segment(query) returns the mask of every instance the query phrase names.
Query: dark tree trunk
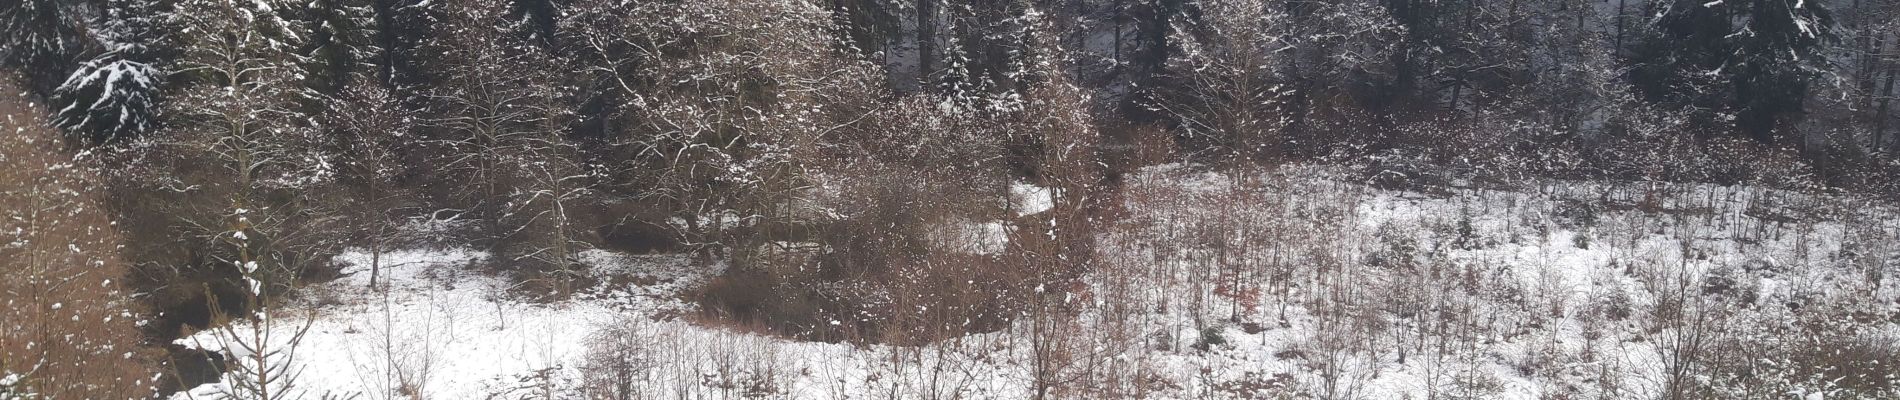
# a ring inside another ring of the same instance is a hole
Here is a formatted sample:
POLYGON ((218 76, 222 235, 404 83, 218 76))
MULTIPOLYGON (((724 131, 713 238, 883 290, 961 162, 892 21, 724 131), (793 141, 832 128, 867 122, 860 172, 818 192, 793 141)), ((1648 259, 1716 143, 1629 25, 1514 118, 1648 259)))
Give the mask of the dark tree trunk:
POLYGON ((918 59, 918 79, 921 87, 927 89, 931 87, 935 52, 936 32, 936 0, 918 0, 916 11, 918 59))
POLYGON ((1877 154, 1884 152, 1886 148, 1886 132, 1889 127, 1889 115, 1891 103, 1895 95, 1895 84, 1896 76, 1900 74, 1900 65, 1889 68, 1881 98, 1874 117, 1875 121, 1874 140, 1873 147, 1877 154))

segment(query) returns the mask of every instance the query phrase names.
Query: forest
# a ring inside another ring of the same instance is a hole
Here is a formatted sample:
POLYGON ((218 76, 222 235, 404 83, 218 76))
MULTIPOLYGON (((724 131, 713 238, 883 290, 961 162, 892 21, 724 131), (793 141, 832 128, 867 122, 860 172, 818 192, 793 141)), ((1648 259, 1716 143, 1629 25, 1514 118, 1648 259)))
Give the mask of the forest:
POLYGON ((926 399, 1900 399, 1900 158, 1900 0, 0 0, 0 266, 0 399, 926 399))

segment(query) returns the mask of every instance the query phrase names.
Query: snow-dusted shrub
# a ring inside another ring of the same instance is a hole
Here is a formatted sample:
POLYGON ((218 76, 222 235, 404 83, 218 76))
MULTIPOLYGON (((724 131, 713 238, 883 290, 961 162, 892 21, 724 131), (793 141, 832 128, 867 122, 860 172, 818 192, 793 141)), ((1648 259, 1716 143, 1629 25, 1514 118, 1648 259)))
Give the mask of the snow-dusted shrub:
POLYGON ((1900 345, 1896 345, 1896 333, 1890 328, 1881 328, 1867 304, 1823 302, 1804 306, 1800 311, 1788 310, 1777 303, 1742 312, 1724 333, 1714 338, 1705 357, 1699 360, 1701 375, 1693 380, 1686 398, 1705 399, 1763 399, 1811 396, 1829 398, 1884 399, 1900 398, 1900 366, 1892 361, 1900 358, 1900 345))
MULTIPOLYGON (((762 323, 777 333, 815 339, 916 343, 973 330, 992 330, 1011 313, 1010 303, 1024 287, 1023 270, 1006 267, 1002 253, 986 254, 935 240, 937 233, 995 215, 982 186, 968 186, 964 177, 914 172, 867 163, 851 174, 834 173, 829 184, 839 200, 828 207, 837 217, 815 227, 808 246, 795 243, 772 244, 772 249, 737 258, 732 268, 706 288, 701 299, 709 311, 742 321, 762 323)), ((1007 222, 997 222, 1000 230, 982 229, 977 233, 1003 235, 998 241, 1014 240, 1016 228, 1007 222)))
POLYGON ((1301 393, 1295 389, 1296 383, 1291 373, 1281 373, 1268 376, 1264 373, 1256 371, 1246 371, 1239 377, 1234 379, 1216 382, 1211 385, 1213 390, 1227 395, 1233 398, 1256 399, 1288 399, 1301 398, 1301 393))
POLYGON ((826 140, 850 145, 830 146, 802 161, 811 188, 794 192, 786 203, 813 208, 791 212, 790 226, 803 228, 802 237, 773 239, 764 227, 752 232, 751 243, 733 235, 729 276, 709 289, 707 299, 721 308, 765 321, 782 332, 839 339, 913 342, 995 329, 1023 307, 1016 297, 1041 284, 1064 290, 1072 285, 1047 278, 1078 276, 1091 249, 1087 215, 1092 187, 1099 179, 1096 131, 1088 124, 1088 97, 1046 70, 1017 108, 970 108, 953 95, 913 95, 865 112, 859 122, 839 126, 826 140), (1013 195, 1029 186, 1037 201, 1022 202, 1013 195), (1028 183, 1016 182, 1015 175, 1028 172, 1028 183), (792 252, 753 249, 806 249, 792 252))
POLYGON ((670 398, 783 399, 796 391, 792 360, 769 338, 722 330, 700 330, 687 327, 676 321, 661 322, 635 317, 615 322, 589 337, 590 352, 578 370, 580 382, 579 390, 587 398, 623 400, 670 398))
POLYGON ((722 1, 634 2, 591 0, 576 2, 561 22, 578 62, 610 84, 600 89, 621 100, 613 124, 621 127, 603 162, 612 166, 601 191, 649 209, 621 220, 662 228, 702 262, 726 261, 743 264, 749 253, 810 222, 819 211, 805 207, 815 165, 835 143, 853 143, 857 131, 871 127, 885 94, 875 83, 874 70, 852 50, 836 47, 828 35, 835 22, 819 1, 729 2, 722 1))
POLYGON ((647 321, 631 320, 627 323, 601 330, 590 338, 589 351, 582 369, 585 390, 594 398, 617 399, 633 399, 654 397, 658 393, 647 393, 655 390, 654 370, 664 367, 666 360, 658 355, 667 338, 650 329, 647 321))

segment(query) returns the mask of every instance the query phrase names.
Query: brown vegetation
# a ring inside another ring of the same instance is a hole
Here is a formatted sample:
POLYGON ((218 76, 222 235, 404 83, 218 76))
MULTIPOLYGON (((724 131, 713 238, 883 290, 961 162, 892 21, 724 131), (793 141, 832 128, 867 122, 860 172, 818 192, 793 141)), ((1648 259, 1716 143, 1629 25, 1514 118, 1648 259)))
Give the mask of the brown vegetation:
POLYGON ((118 255, 119 236, 106 211, 95 198, 97 181, 93 172, 67 158, 54 131, 43 121, 44 110, 19 96, 20 89, 8 77, 0 80, 0 129, 8 138, 0 141, 0 296, 5 302, 0 308, 0 397, 67 399, 140 399, 148 397, 158 382, 152 381, 153 351, 143 346, 136 324, 140 321, 122 285, 127 267, 118 255))

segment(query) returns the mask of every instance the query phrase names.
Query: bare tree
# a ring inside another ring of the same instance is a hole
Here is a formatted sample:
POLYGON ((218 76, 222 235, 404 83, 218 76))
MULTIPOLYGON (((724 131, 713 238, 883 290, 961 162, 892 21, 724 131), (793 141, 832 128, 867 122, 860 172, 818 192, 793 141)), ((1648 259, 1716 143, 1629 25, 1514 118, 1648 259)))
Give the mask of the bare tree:
MULTIPOLYGON (((510 226, 519 226, 522 238, 508 254, 517 261, 532 261, 531 270, 544 276, 543 280, 553 289, 557 297, 565 297, 573 291, 572 282, 581 277, 579 253, 590 246, 584 239, 589 232, 585 231, 580 205, 591 200, 598 175, 573 161, 579 155, 558 129, 544 125, 539 136, 523 138, 525 153, 515 160, 516 172, 522 179, 509 198, 503 216, 510 226)), ((552 117, 543 124, 552 125, 552 117)))
POLYGON ((564 136, 571 114, 555 61, 542 47, 528 45, 498 27, 509 15, 508 4, 470 0, 445 3, 453 31, 442 44, 449 66, 444 84, 429 94, 436 109, 428 124, 443 131, 443 135, 429 142, 437 145, 438 156, 445 167, 471 178, 455 190, 463 206, 462 214, 481 221, 478 240, 498 262, 532 278, 551 272, 559 279, 543 280, 558 294, 564 294, 580 249, 580 224, 575 220, 573 207, 592 180, 574 160, 572 148, 564 136))
POLYGON ((1279 109, 1290 94, 1271 68, 1277 54, 1272 50, 1286 46, 1282 39, 1266 29, 1283 23, 1284 16, 1267 13, 1268 7, 1248 1, 1207 1, 1200 4, 1207 19, 1207 32, 1198 32, 1186 21, 1177 22, 1173 41, 1181 45, 1181 56, 1171 60, 1169 68, 1182 83, 1174 89, 1158 93, 1154 106, 1178 119, 1189 137, 1203 140, 1224 159, 1249 158, 1258 155, 1277 157, 1280 152, 1284 125, 1279 109))
POLYGON ((406 169, 401 159, 401 148, 417 140, 416 120, 384 86, 358 79, 338 97, 329 99, 330 108, 324 115, 325 126, 334 132, 341 155, 338 168, 338 181, 356 191, 352 195, 355 206, 344 210, 351 213, 349 231, 370 254, 369 286, 377 288, 383 264, 383 256, 394 244, 396 224, 404 207, 414 202, 414 193, 395 181, 406 169))
POLYGON ((617 179, 636 198, 664 208, 664 221, 647 221, 672 231, 705 262, 725 251, 750 252, 761 242, 756 232, 793 223, 800 204, 794 199, 807 188, 804 163, 819 154, 820 138, 856 123, 865 115, 866 103, 879 95, 870 85, 870 69, 834 45, 828 31, 832 20, 824 8, 806 1, 754 2, 739 6, 717 1, 623 4, 607 1, 581 2, 567 22, 589 70, 615 85, 627 101, 620 105, 631 131, 621 141, 629 173, 617 179))
MULTIPOLYGON (((178 93, 169 110, 179 116, 165 140, 155 147, 163 157, 182 158, 205 169, 182 177, 205 204, 194 204, 197 211, 185 213, 185 223, 210 252, 213 266, 233 272, 243 310, 224 310, 214 307, 215 336, 226 354, 238 360, 226 388, 231 396, 263 400, 301 398, 295 352, 309 319, 301 327, 287 326, 271 310, 280 294, 292 289, 309 270, 334 251, 333 244, 320 234, 336 219, 321 206, 318 188, 333 181, 332 156, 326 152, 308 118, 296 109, 309 98, 298 83, 300 77, 293 45, 301 33, 276 13, 285 3, 202 0, 179 5, 195 11, 184 16, 186 27, 204 34, 194 36, 179 69, 197 78, 178 93)), ((206 297, 216 304, 220 294, 208 292, 206 297)))

